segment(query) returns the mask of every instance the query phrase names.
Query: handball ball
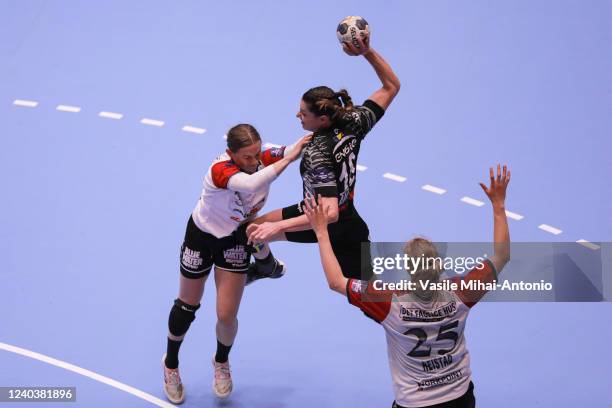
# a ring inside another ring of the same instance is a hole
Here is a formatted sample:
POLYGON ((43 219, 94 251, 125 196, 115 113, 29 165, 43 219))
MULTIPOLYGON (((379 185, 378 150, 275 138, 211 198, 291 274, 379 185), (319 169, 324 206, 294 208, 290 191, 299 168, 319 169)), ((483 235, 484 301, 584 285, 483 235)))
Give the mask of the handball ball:
POLYGON ((363 41, 370 33, 369 25, 366 20, 359 16, 348 16, 339 23, 336 34, 338 39, 341 43, 347 42, 352 44, 355 48, 359 49, 360 47, 358 40, 360 37, 363 41))

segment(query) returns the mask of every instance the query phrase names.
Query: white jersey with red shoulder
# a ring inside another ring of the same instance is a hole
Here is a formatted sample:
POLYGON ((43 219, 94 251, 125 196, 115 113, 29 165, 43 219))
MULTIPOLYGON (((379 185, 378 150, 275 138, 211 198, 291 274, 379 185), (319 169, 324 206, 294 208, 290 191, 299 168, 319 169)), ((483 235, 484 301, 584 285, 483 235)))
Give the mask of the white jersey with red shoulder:
MULTIPOLYGON (((219 238, 230 235, 241 224, 254 218, 258 211, 264 207, 269 191, 269 185, 253 193, 246 193, 232 190, 228 188, 228 183, 231 177, 243 171, 231 159, 227 153, 223 153, 215 159, 204 177, 202 193, 192 214, 194 222, 198 228, 219 238)), ((282 159, 284 155, 285 147, 268 149, 262 152, 258 171, 282 159)))
MULTIPOLYGON (((387 350, 396 403, 404 407, 420 407, 438 404, 458 398, 467 392, 471 379, 470 358, 464 335, 466 320, 470 310, 487 291, 437 291, 431 302, 425 303, 412 292, 384 292, 375 290, 372 282, 350 279, 347 284, 347 296, 350 303, 360 308, 366 315, 382 325, 386 332, 387 350)), ((492 282, 496 277, 495 267, 487 259, 480 269, 476 268, 470 271, 463 280, 478 280, 482 282, 492 282)), ((462 278, 454 278, 450 280, 459 283, 462 278)))

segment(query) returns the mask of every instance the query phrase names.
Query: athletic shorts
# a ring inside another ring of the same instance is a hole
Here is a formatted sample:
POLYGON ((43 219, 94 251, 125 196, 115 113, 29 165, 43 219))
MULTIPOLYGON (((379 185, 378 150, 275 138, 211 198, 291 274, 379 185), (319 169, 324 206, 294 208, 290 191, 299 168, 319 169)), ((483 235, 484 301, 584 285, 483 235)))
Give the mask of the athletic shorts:
MULTIPOLYGON (((338 222, 329 224, 328 229, 331 245, 341 267, 344 276, 348 278, 365 280, 369 280, 372 276, 372 268, 371 263, 369 231, 368 227, 364 220, 360 217, 356 210, 350 209, 348 214, 342 214, 338 222)), ((317 242, 316 235, 313 230, 303 230, 305 231, 285 232, 288 241, 303 243, 313 243, 317 242)), ((283 219, 293 218, 302 215, 303 213, 298 204, 283 208, 282 213, 283 219)))
POLYGON ((218 238, 210 234, 199 229, 190 216, 187 226, 184 241, 181 247, 180 258, 180 268, 181 274, 187 278, 194 279, 201 278, 209 274, 213 264, 218 268, 224 269, 236 273, 247 273, 248 268, 250 261, 250 253, 246 250, 246 246, 237 244, 233 236, 218 238))
MULTIPOLYGON (((433 405, 429 405, 421 408, 475 408, 475 397, 473 393, 474 386, 472 382, 470 382, 469 387, 465 394, 460 397, 453 400, 433 405)), ((397 404, 394 400, 392 408, 405 408, 397 404)))

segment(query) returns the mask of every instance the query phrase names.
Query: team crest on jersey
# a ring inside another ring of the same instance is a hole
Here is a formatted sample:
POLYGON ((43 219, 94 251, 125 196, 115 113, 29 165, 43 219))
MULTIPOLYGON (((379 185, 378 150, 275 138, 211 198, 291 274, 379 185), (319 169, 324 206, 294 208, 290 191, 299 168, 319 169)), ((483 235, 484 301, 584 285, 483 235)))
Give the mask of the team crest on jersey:
POLYGON ((351 283, 350 288, 351 292, 355 293, 364 294, 367 288, 367 283, 363 281, 359 280, 352 280, 351 283))
POLYGON ((284 152, 284 148, 273 148, 271 149, 270 150, 270 156, 273 157, 282 157, 284 152))

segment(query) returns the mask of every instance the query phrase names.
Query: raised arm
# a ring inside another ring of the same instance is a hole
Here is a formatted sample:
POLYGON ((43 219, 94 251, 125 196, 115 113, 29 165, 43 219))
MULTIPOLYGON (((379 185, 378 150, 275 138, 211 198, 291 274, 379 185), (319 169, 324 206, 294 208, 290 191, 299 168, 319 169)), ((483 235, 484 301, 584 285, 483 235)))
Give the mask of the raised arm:
POLYGON ((234 174, 229 180, 227 186, 231 190, 246 193, 253 193, 262 189, 270 185, 287 167, 293 161, 298 158, 303 148, 312 138, 312 134, 303 137, 290 146, 285 149, 284 155, 281 159, 259 171, 252 174, 242 172, 234 174))
POLYGON ((372 94, 369 99, 375 102, 381 107, 386 110, 400 90, 400 81, 390 66, 382 56, 369 46, 369 36, 364 39, 358 38, 361 48, 357 49, 353 44, 343 43, 343 50, 349 55, 354 56, 363 55, 373 68, 382 83, 382 87, 372 94))
POLYGON ((319 194, 319 204, 312 197, 305 200, 305 212, 308 220, 317 237, 321 261, 329 287, 334 291, 346 296, 347 279, 343 276, 341 268, 333 251, 330 240, 327 227, 327 217, 319 194))
POLYGON ((494 222, 494 254, 490 259, 498 274, 510 259, 510 239, 509 230, 505 208, 506 189, 509 183, 511 173, 504 164, 503 171, 498 163, 496 177, 492 168, 490 168, 490 185, 488 188, 484 183, 479 183, 485 193, 492 203, 494 222))

